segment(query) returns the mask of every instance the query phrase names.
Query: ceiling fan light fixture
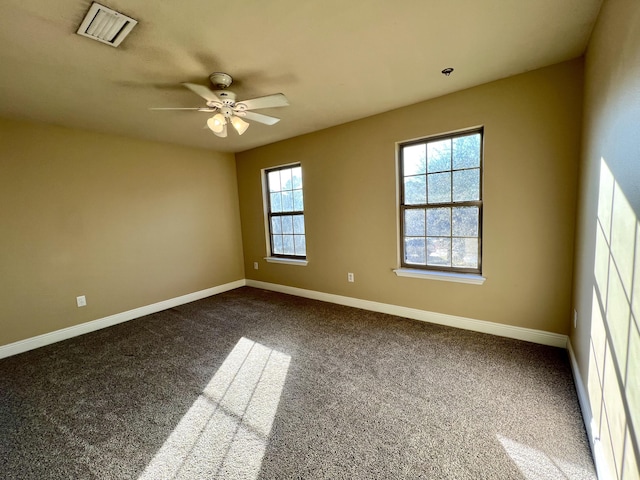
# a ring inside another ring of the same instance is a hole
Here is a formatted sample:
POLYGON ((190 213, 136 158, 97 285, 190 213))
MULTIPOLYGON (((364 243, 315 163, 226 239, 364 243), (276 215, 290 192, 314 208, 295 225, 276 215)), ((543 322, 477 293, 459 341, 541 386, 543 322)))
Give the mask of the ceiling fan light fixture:
POLYGON ((226 135, 226 119, 222 114, 218 113, 212 117, 207 120, 207 126, 217 135, 225 131, 225 137, 226 135))
POLYGON ((247 122, 236 116, 231 117, 231 123, 239 135, 242 135, 248 128, 250 124, 247 122))
POLYGON ((221 131, 217 132, 218 131, 214 131, 214 134, 219 137, 224 138, 228 137, 227 136, 227 126, 225 123, 222 127, 221 131))

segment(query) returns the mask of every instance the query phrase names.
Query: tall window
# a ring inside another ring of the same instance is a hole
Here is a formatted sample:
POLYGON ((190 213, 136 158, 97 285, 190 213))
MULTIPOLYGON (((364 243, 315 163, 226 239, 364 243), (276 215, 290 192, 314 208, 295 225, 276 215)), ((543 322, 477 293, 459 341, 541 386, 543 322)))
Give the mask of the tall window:
POLYGON ((400 207, 401 229, 401 261, 403 267, 481 274, 482 187, 482 154, 483 132, 481 128, 452 135, 433 137, 400 144, 399 156, 401 203, 400 207))
POLYGON ((271 256, 298 259, 306 259, 306 247, 303 194, 302 175, 300 164, 279 167, 265 170, 265 176, 268 195, 267 200, 267 208, 271 256))

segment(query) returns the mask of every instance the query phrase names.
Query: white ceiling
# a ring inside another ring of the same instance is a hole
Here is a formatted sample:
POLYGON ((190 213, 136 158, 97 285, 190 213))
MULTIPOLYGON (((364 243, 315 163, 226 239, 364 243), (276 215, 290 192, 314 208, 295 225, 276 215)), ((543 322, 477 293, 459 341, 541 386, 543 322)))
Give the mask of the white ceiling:
POLYGON ((1 0, 0 5, 0 116, 31 120, 230 152, 237 152, 350 121, 580 56, 584 52, 602 0, 185 0, 179 1, 105 0, 101 3, 140 21, 118 49, 74 34, 92 2, 84 0, 1 0), (209 73, 222 70, 235 77, 231 89, 241 99, 281 92, 291 101, 289 107, 259 111, 283 119, 273 127, 254 123, 241 138, 233 130, 225 140, 203 128, 210 113, 149 111, 148 107, 204 107, 202 99, 180 85, 180 81, 207 84, 209 73), (440 73, 444 67, 456 68, 449 78, 440 73))

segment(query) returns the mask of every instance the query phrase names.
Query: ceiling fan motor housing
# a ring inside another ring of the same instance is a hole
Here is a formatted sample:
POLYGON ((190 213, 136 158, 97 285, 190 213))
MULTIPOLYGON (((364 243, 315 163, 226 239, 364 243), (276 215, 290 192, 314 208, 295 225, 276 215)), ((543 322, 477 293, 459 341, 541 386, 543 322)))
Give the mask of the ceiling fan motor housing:
POLYGON ((216 108, 227 107, 231 109, 235 106, 236 95, 234 92, 223 90, 214 92, 221 102, 211 101, 207 101, 207 105, 211 108, 216 108))
POLYGON ((233 106, 235 103, 236 98, 236 94, 234 92, 230 91, 223 90, 221 91, 217 91, 215 92, 218 97, 222 102, 225 105, 233 106))

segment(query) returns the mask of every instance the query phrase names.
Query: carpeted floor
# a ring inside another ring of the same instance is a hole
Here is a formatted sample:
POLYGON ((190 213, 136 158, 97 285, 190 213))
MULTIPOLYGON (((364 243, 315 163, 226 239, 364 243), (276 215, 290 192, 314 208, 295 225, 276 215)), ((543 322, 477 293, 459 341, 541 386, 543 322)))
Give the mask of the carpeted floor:
POLYGON ((114 479, 209 478, 232 479, 596 479, 565 350, 461 330, 245 287, 0 361, 0 479, 114 479))

